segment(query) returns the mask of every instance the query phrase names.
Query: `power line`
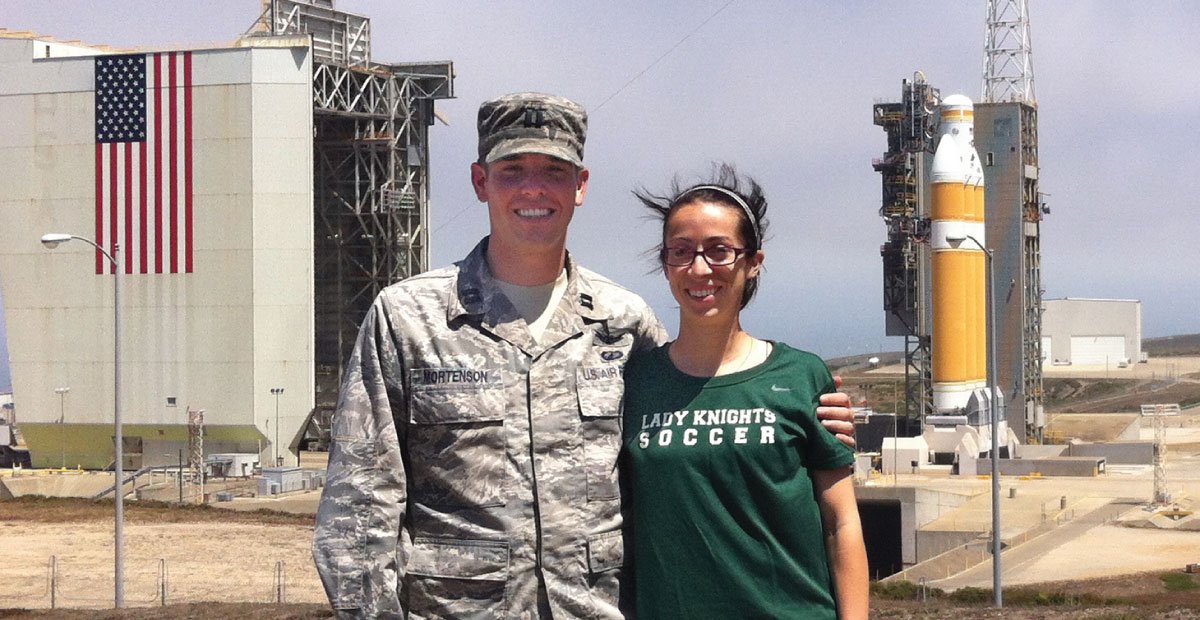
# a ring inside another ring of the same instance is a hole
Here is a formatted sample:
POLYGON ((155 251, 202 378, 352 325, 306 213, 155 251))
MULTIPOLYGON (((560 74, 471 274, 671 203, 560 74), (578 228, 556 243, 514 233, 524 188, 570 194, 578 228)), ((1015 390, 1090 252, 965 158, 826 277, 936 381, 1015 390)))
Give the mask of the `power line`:
MULTIPOLYGON (((729 0, 716 10, 675 43, 662 54, 631 78, 594 108, 591 113, 596 112, 644 75, 668 56, 718 15, 737 0, 729 0)), ((468 205, 452 215, 450 219, 433 229, 430 234, 436 233, 454 221, 475 205, 468 205)))
POLYGON ((633 77, 598 105, 594 110, 598 110, 636 81, 680 46, 719 14, 732 4, 736 0, 729 0, 679 40, 661 55, 633 77))

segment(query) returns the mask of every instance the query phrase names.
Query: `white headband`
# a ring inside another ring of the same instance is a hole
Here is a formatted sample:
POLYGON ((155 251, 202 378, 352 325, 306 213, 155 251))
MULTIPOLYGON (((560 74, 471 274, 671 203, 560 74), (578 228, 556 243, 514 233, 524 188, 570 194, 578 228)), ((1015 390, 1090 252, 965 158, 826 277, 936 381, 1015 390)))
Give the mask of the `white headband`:
POLYGON ((761 241, 761 234, 758 221, 749 206, 741 196, 735 192, 727 188, 716 185, 697 185, 686 190, 679 195, 672 204, 677 205, 683 202, 688 195, 701 190, 713 190, 731 199, 743 210, 752 226, 755 236, 756 241, 761 241))

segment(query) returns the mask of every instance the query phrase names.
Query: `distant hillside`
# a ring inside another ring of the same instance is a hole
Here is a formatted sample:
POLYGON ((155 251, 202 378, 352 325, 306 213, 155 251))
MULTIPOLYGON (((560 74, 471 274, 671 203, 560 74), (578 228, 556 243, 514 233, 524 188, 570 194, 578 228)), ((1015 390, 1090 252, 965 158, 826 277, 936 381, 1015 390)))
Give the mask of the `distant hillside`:
POLYGON ((890 352, 877 352, 827 359, 826 364, 834 371, 866 370, 871 368, 870 359, 875 357, 879 358, 879 365, 885 366, 904 362, 904 351, 892 351, 890 352))
POLYGON ((1143 339, 1142 344, 1142 351, 1153 357, 1178 356, 1188 355, 1189 356, 1200 355, 1200 334, 1183 335, 1143 339))

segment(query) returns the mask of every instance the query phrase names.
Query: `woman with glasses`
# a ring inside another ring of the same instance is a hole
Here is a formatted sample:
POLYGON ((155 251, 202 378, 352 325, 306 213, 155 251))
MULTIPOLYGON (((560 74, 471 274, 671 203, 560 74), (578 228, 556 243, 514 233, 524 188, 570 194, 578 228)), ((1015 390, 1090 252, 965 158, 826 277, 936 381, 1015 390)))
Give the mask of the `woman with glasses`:
POLYGON ((765 255, 762 249, 767 203, 757 182, 740 178, 730 166, 720 166, 713 181, 685 188, 674 187, 669 197, 634 192, 663 222, 659 261, 680 311, 678 339, 633 358, 625 369, 625 473, 632 484, 637 612, 640 620, 758 618, 867 619, 867 561, 851 478, 852 451, 822 427, 814 413, 821 393, 836 391, 830 372, 817 356, 747 334, 739 317, 757 289, 765 255))

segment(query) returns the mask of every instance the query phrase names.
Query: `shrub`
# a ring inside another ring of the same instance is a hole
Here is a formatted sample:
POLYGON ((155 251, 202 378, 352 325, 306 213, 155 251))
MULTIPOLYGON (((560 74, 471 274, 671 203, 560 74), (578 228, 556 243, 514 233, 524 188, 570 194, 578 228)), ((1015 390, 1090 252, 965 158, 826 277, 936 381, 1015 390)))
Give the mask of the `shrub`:
POLYGON ((1159 576, 1164 583, 1166 590, 1171 591, 1182 591, 1200 588, 1200 584, 1197 584, 1189 574, 1179 573, 1167 573, 1159 576))
POLYGON ((977 604, 991 602, 993 598, 992 590, 967 586, 954 591, 948 597, 957 602, 972 604, 977 604))
MULTIPOLYGON (((881 582, 876 581, 870 584, 871 595, 877 598, 889 600, 922 600, 922 588, 919 584, 909 581, 881 582)), ((944 591, 937 588, 925 587, 925 595, 929 598, 938 598, 944 596, 944 591)))

